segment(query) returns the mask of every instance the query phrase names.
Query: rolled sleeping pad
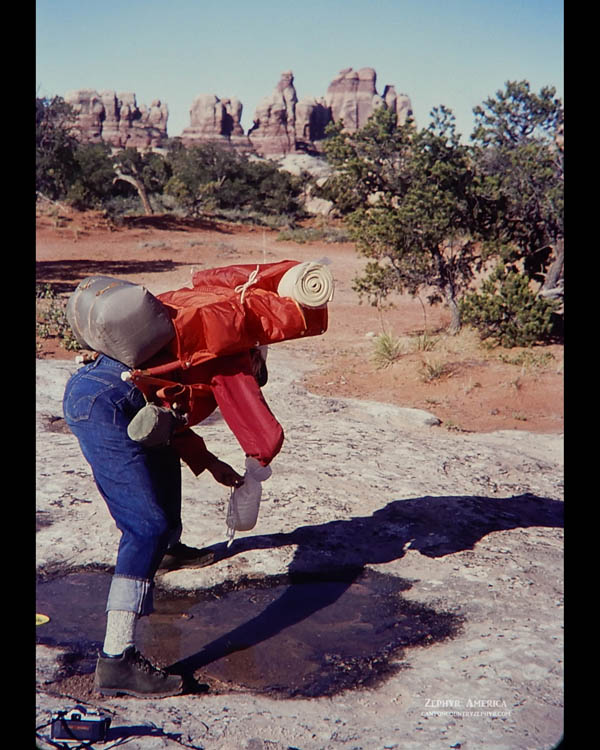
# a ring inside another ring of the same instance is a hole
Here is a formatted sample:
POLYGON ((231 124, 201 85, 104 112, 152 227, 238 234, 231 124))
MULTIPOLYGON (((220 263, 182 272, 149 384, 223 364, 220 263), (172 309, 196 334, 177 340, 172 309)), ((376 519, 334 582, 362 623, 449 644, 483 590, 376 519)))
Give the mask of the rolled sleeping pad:
POLYGON ((278 295, 284 297, 290 297, 303 306, 314 308, 324 307, 333 298, 334 284, 332 275, 327 267, 317 262, 307 261, 290 268, 280 279, 277 290, 278 295))

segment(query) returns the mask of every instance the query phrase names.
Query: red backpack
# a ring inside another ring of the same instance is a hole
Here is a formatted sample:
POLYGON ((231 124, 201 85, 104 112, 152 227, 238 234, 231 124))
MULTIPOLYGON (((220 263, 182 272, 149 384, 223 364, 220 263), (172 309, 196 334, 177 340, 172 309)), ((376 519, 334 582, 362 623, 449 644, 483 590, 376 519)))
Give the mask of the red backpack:
POLYGON ((141 369, 131 370, 131 380, 144 394, 148 401, 167 406, 187 416, 187 426, 198 424, 219 407, 223 417, 246 453, 266 464, 277 454, 283 441, 283 430, 271 412, 253 375, 249 351, 254 347, 324 333, 328 324, 327 306, 313 307, 304 306, 291 297, 278 295, 277 290, 282 277, 299 262, 293 259, 273 263, 235 265, 198 271, 192 275, 192 286, 157 295, 169 314, 175 330, 175 337, 141 369))

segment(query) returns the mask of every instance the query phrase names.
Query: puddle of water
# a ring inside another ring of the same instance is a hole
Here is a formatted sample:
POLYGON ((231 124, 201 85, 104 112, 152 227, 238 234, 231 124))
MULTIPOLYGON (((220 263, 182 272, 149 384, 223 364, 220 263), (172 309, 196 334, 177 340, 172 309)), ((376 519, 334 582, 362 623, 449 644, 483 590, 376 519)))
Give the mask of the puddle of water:
MULTIPOLYGON (((406 580, 370 571, 357 570, 326 578, 321 574, 239 581, 233 586, 221 586, 184 595, 156 591, 154 614, 139 621, 136 645, 145 655, 181 674, 193 676, 218 691, 242 690, 284 697, 333 695, 341 690, 373 685, 398 670, 406 647, 425 645, 453 636, 460 624, 457 617, 402 598, 401 592, 411 587, 406 580)), ((38 584, 37 611, 51 616, 50 622, 36 629, 37 642, 72 647, 77 653, 75 671, 82 673, 93 671, 97 651, 102 645, 105 623, 104 607, 111 575, 95 571, 74 573, 38 584)))
POLYGON ((36 628, 36 642, 49 645, 68 646, 73 652, 76 672, 87 673, 94 670, 98 650, 102 648, 106 621, 104 609, 112 577, 105 572, 85 571, 70 574, 37 584, 36 611, 49 617, 49 622, 36 628))

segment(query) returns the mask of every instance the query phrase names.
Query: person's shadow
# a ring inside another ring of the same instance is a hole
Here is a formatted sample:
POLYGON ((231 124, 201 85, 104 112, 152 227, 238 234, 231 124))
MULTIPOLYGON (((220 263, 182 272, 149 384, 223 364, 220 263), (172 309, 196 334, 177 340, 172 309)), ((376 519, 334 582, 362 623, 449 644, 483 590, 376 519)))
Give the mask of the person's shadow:
MULTIPOLYGON (((561 501, 525 494, 507 498, 493 498, 477 496, 424 497, 394 501, 371 515, 298 528, 293 532, 237 538, 228 549, 225 543, 214 545, 206 549, 214 554, 214 564, 250 550, 271 549, 289 545, 298 546, 285 578, 288 587, 284 593, 255 617, 172 665, 168 671, 184 675, 191 690, 194 683, 192 676, 195 671, 227 655, 256 645, 336 601, 365 572, 365 566, 401 559, 409 548, 429 557, 440 557, 471 548, 489 532, 536 526, 560 528, 564 526, 564 507, 561 501), (311 589, 311 596, 307 598, 302 587, 295 584, 318 579, 336 584, 311 589)), ((452 635, 454 628, 451 619, 445 618, 443 627, 436 634, 436 640, 452 635)), ((410 588, 411 583, 404 580, 404 589, 410 588)))

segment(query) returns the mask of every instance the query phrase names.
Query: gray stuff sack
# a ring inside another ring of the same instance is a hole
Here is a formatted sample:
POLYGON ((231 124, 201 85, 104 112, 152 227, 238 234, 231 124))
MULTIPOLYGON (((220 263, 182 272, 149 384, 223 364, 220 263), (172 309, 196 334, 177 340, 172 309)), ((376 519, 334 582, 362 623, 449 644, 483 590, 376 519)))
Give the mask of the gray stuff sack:
POLYGON ((93 276, 82 280, 69 299, 66 310, 66 317, 80 346, 102 353, 132 368, 137 367, 154 355, 174 337, 175 330, 167 310, 163 304, 143 286, 126 281, 103 276, 93 276))

